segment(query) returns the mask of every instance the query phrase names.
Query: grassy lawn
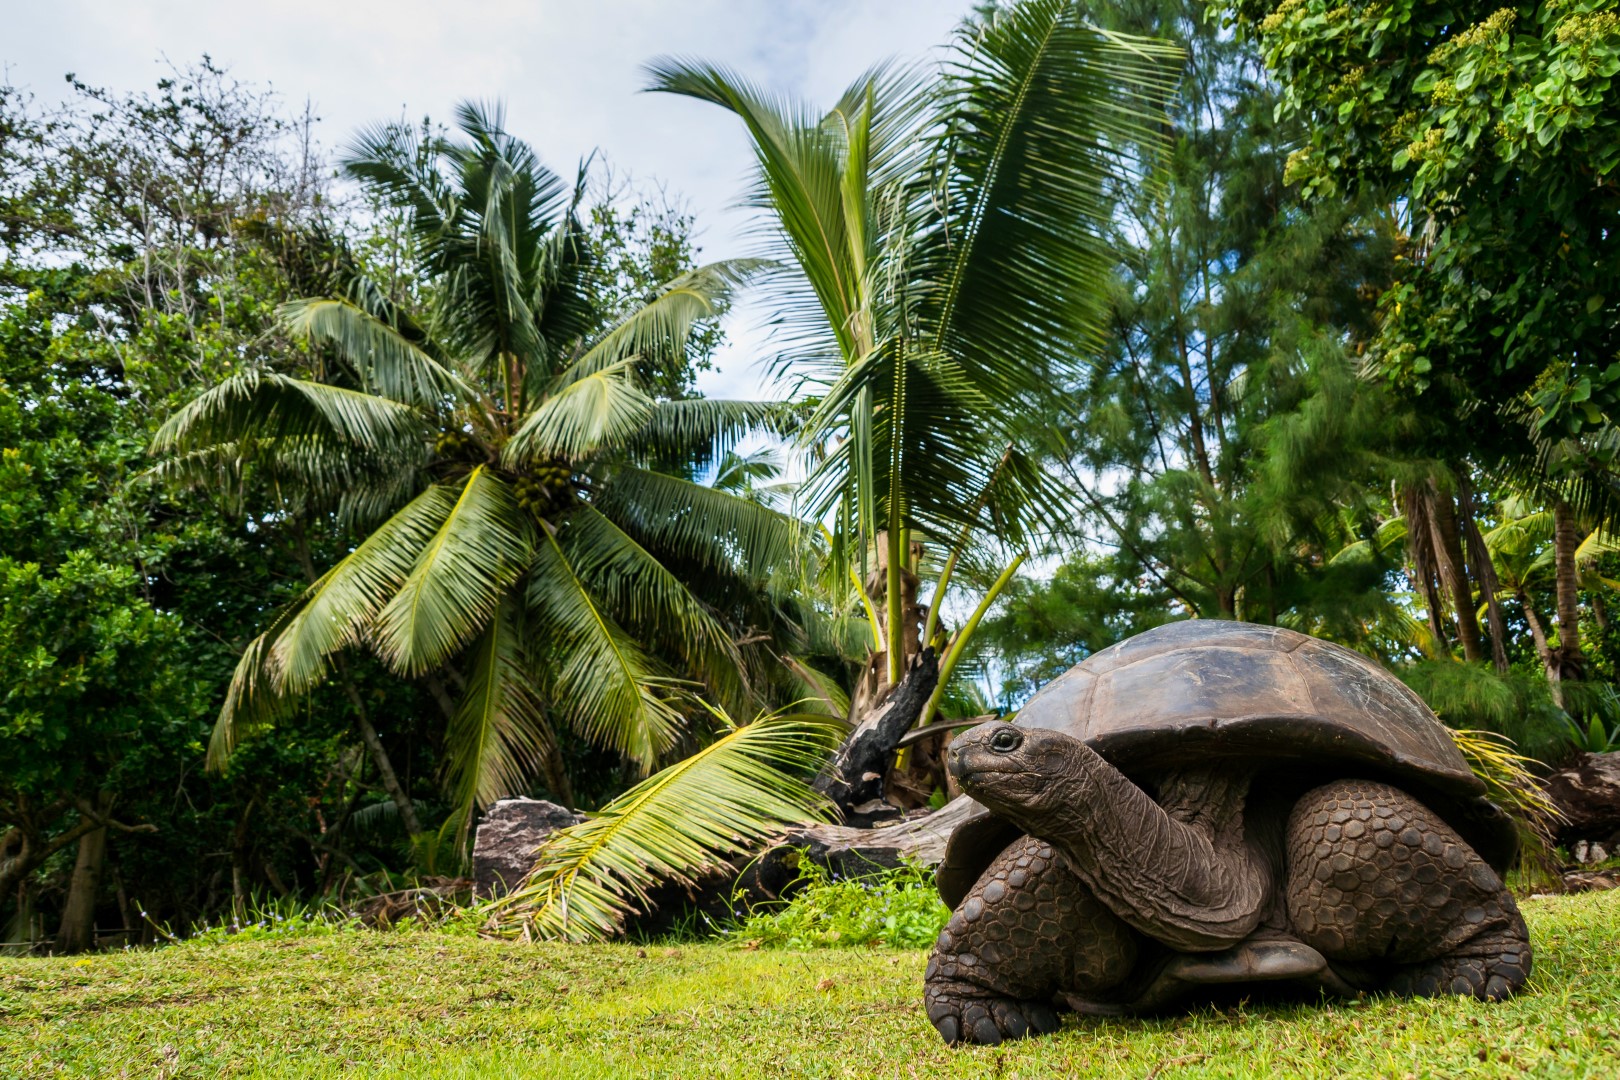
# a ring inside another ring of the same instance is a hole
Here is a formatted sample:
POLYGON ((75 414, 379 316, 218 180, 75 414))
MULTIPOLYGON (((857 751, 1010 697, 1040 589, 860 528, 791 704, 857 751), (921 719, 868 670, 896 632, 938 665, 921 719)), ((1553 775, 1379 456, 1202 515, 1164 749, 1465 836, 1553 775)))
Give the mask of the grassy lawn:
POLYGON ((1308 1076, 1313 1077, 1620 1076, 1620 891, 1527 902, 1537 954, 1532 990, 1508 1003, 1375 1000, 1327 1005, 1243 1005, 1153 1021, 1071 1020, 1055 1037, 991 1049, 949 1050, 940 1043, 919 1009, 923 952, 874 950, 754 951, 717 945, 572 947, 512 945, 424 932, 365 933, 197 944, 84 958, 0 960, 0 1076, 111 1076, 780 1077, 1308 1076))

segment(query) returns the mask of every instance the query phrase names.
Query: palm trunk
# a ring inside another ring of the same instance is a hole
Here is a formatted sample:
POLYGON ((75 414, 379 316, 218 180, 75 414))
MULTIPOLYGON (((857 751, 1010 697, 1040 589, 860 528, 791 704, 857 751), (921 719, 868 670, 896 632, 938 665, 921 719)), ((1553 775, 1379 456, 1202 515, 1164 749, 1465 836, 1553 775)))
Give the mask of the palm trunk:
POLYGON ((1559 668, 1542 623, 1530 599, 1522 588, 1516 590, 1515 594, 1524 612, 1538 656, 1542 661, 1548 680, 1554 702, 1558 707, 1563 708, 1563 699, 1559 668))
POLYGON ((1450 494, 1442 492, 1431 480, 1428 493, 1431 510, 1430 520, 1435 532, 1435 549, 1441 575, 1450 592, 1459 636, 1466 661, 1482 661, 1485 655, 1483 636, 1476 616, 1472 592, 1468 579, 1454 503, 1450 494))
POLYGON ((921 563, 922 545, 883 530, 874 541, 876 563, 862 584, 878 621, 877 637, 886 647, 870 656, 852 690, 848 720, 852 731, 835 755, 829 774, 844 778, 829 790, 847 817, 859 806, 886 794, 882 778, 891 771, 900 739, 921 716, 937 676, 937 659, 931 656, 926 664, 928 687, 914 709, 909 706, 917 683, 926 609, 918 602, 919 578, 914 568, 921 563), (898 710, 891 707, 903 695, 907 706, 898 710), (897 683, 890 676, 896 667, 903 674, 897 683), (879 780, 867 781, 862 778, 875 771, 879 780), (910 717, 903 725, 897 723, 900 715, 910 717), (859 768, 849 764, 858 758, 859 768))
POLYGON ((1556 654, 1561 679, 1579 679, 1584 672, 1584 662, 1579 633, 1579 583, 1575 554, 1581 540, 1573 509, 1566 501, 1560 500, 1554 504, 1555 534, 1554 538, 1556 601, 1559 644, 1556 654))
POLYGON ((1422 595, 1435 653, 1441 655, 1449 653, 1449 643, 1443 621, 1443 607, 1437 582, 1436 560, 1434 540, 1435 532, 1430 523, 1430 504, 1422 488, 1412 486, 1401 489, 1399 496, 1402 514, 1407 524, 1408 576, 1414 591, 1422 595))
POLYGON ((1493 665, 1498 674, 1505 675, 1510 667, 1506 651, 1507 632, 1499 598, 1500 586, 1491 555, 1479 529, 1476 517, 1476 499, 1466 470, 1459 472, 1459 505, 1462 515, 1461 520, 1466 540, 1468 560, 1487 603, 1487 614, 1490 630, 1490 641, 1493 665))

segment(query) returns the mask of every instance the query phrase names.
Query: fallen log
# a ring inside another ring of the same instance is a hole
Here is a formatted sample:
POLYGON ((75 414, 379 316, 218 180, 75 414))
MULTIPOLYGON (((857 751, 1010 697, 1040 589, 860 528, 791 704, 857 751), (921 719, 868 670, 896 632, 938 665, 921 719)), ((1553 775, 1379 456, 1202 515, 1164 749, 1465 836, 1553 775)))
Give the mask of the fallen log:
POLYGON ((870 828, 830 824, 809 825, 790 830, 772 851, 803 849, 811 858, 835 872, 848 876, 898 867, 904 858, 934 868, 942 861, 949 836, 976 806, 971 799, 958 798, 937 811, 913 812, 898 820, 870 828))

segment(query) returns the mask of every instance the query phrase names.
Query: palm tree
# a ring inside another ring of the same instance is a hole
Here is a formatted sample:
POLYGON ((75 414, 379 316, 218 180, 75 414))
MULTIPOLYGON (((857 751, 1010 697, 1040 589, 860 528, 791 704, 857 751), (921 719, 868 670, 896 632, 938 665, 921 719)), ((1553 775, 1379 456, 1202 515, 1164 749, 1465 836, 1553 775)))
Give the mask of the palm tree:
MULTIPOLYGON (((718 400, 656 400, 637 375, 644 358, 681 349, 696 322, 714 316, 755 263, 721 263, 693 270, 606 326, 590 304, 590 264, 578 213, 582 186, 567 186, 503 128, 501 113, 463 104, 457 115, 464 142, 420 137, 402 125, 371 129, 359 137, 343 167, 387 208, 403 216, 423 273, 421 311, 406 311, 350 266, 335 293, 288 304, 284 323, 332 363, 322 378, 295 378, 266 369, 245 370, 202 394, 163 425, 154 444, 175 479, 203 483, 250 460, 285 490, 328 506, 365 537, 324 573, 248 647, 236 671, 208 750, 211 764, 221 765, 238 741, 342 668, 345 650, 366 647, 399 676, 428 680, 446 705, 445 780, 463 831, 475 810, 544 776, 554 797, 572 801, 557 747, 560 728, 618 753, 645 773, 707 732, 708 714, 681 704, 686 687, 698 685, 734 710, 751 704, 750 660, 714 597, 745 605, 776 566, 793 556, 800 533, 784 514, 694 482, 695 469, 738 435, 773 422, 770 405, 718 400)), ((419 831, 412 806, 363 714, 363 735, 408 829, 419 831)))
POLYGON ((1102 337, 1111 260, 1099 226, 1111 211, 1110 185, 1122 175, 1114 147, 1152 139, 1177 52, 1166 46, 1096 31, 1068 0, 1027 0, 962 25, 937 79, 921 68, 881 67, 860 78, 826 114, 768 94, 735 74, 705 63, 666 59, 651 65, 651 88, 712 102, 735 113, 746 127, 758 164, 750 203, 763 213, 771 253, 783 269, 765 279, 788 330, 780 370, 816 390, 820 401, 800 437, 815 461, 800 492, 800 513, 831 524, 833 558, 860 586, 873 630, 869 666, 853 697, 852 720, 870 717, 929 642, 944 647, 939 685, 947 681, 973 626, 1031 549, 1039 525, 1064 513, 1066 495, 1039 466, 1025 427, 1096 350, 1102 337), (960 633, 936 640, 942 601, 959 560, 995 553, 994 582, 960 633), (922 574, 936 575, 929 607, 917 602, 922 574), (925 542, 945 558, 925 563, 925 542))
POLYGON ((1579 655, 1578 618, 1573 599, 1581 588, 1598 597, 1600 590, 1620 587, 1597 571, 1598 559, 1620 550, 1620 540, 1598 529, 1579 535, 1569 503, 1559 498, 1550 509, 1535 509, 1524 496, 1514 496, 1501 503, 1501 523, 1483 535, 1496 569, 1500 598, 1517 601, 1531 632, 1538 658, 1542 661, 1555 704, 1564 707, 1563 681, 1579 678, 1579 667, 1569 661, 1579 655), (1558 642, 1552 641, 1534 595, 1553 593, 1558 642))

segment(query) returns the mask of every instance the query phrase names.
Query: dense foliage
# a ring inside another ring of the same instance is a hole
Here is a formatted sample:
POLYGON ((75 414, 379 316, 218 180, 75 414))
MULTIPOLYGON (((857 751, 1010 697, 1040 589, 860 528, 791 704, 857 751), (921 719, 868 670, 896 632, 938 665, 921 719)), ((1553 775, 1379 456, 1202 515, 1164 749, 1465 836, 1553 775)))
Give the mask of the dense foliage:
MULTIPOLYGON (((741 121, 758 168, 750 195, 775 258, 699 265, 690 214, 624 187, 601 165, 561 177, 491 109, 463 106, 454 127, 380 125, 328 156, 311 119, 205 61, 127 95, 75 81, 62 108, 0 86, 0 794, 0 923, 9 941, 76 949, 285 903, 373 894, 462 871, 476 814, 504 794, 541 794, 598 813, 547 842, 535 874, 485 929, 570 938, 609 936, 661 878, 682 881, 824 805, 806 785, 847 721, 859 726, 934 647, 944 676, 921 718, 1012 712, 1043 683, 1102 647, 1170 618, 1232 618, 1297 627, 1387 663, 1454 726, 1501 732, 1544 761, 1620 745, 1616 433, 1615 74, 1620 71, 1620 9, 1598 0, 1557 0, 1476 11, 1414 0, 1355 7, 1310 0, 1025 0, 978 5, 935 66, 879 65, 823 113, 699 61, 655 61, 653 87, 724 107, 741 121), (775 363, 794 402, 717 402, 693 391, 722 341, 720 317, 739 289, 761 288, 782 316, 775 363)), ((939 911, 914 880, 879 888, 817 880, 796 907, 739 917, 747 940, 922 940, 939 911)), ((893 801, 916 806, 946 798, 936 732, 921 732, 890 769, 893 801)), ((1509 760, 1502 744, 1471 737, 1482 762, 1509 760)))
MULTIPOLYGON (((1620 269, 1620 242, 1613 234, 1620 151, 1620 12, 1610 0, 1576 0, 1473 6, 1412 0, 1358 7, 1305 0, 1218 4, 1236 15, 1241 31, 1255 36, 1281 87, 1283 112, 1308 124, 1309 136, 1289 160, 1289 177, 1310 197, 1369 190, 1401 206, 1407 229, 1392 285, 1382 296, 1380 368, 1392 382, 1439 400, 1436 407, 1454 409, 1474 403, 1495 410, 1530 396, 1537 409, 1534 426, 1544 434, 1571 435, 1601 431, 1620 399, 1620 301, 1611 285, 1620 269)), ((1475 445, 1491 435, 1475 431, 1475 445)))

